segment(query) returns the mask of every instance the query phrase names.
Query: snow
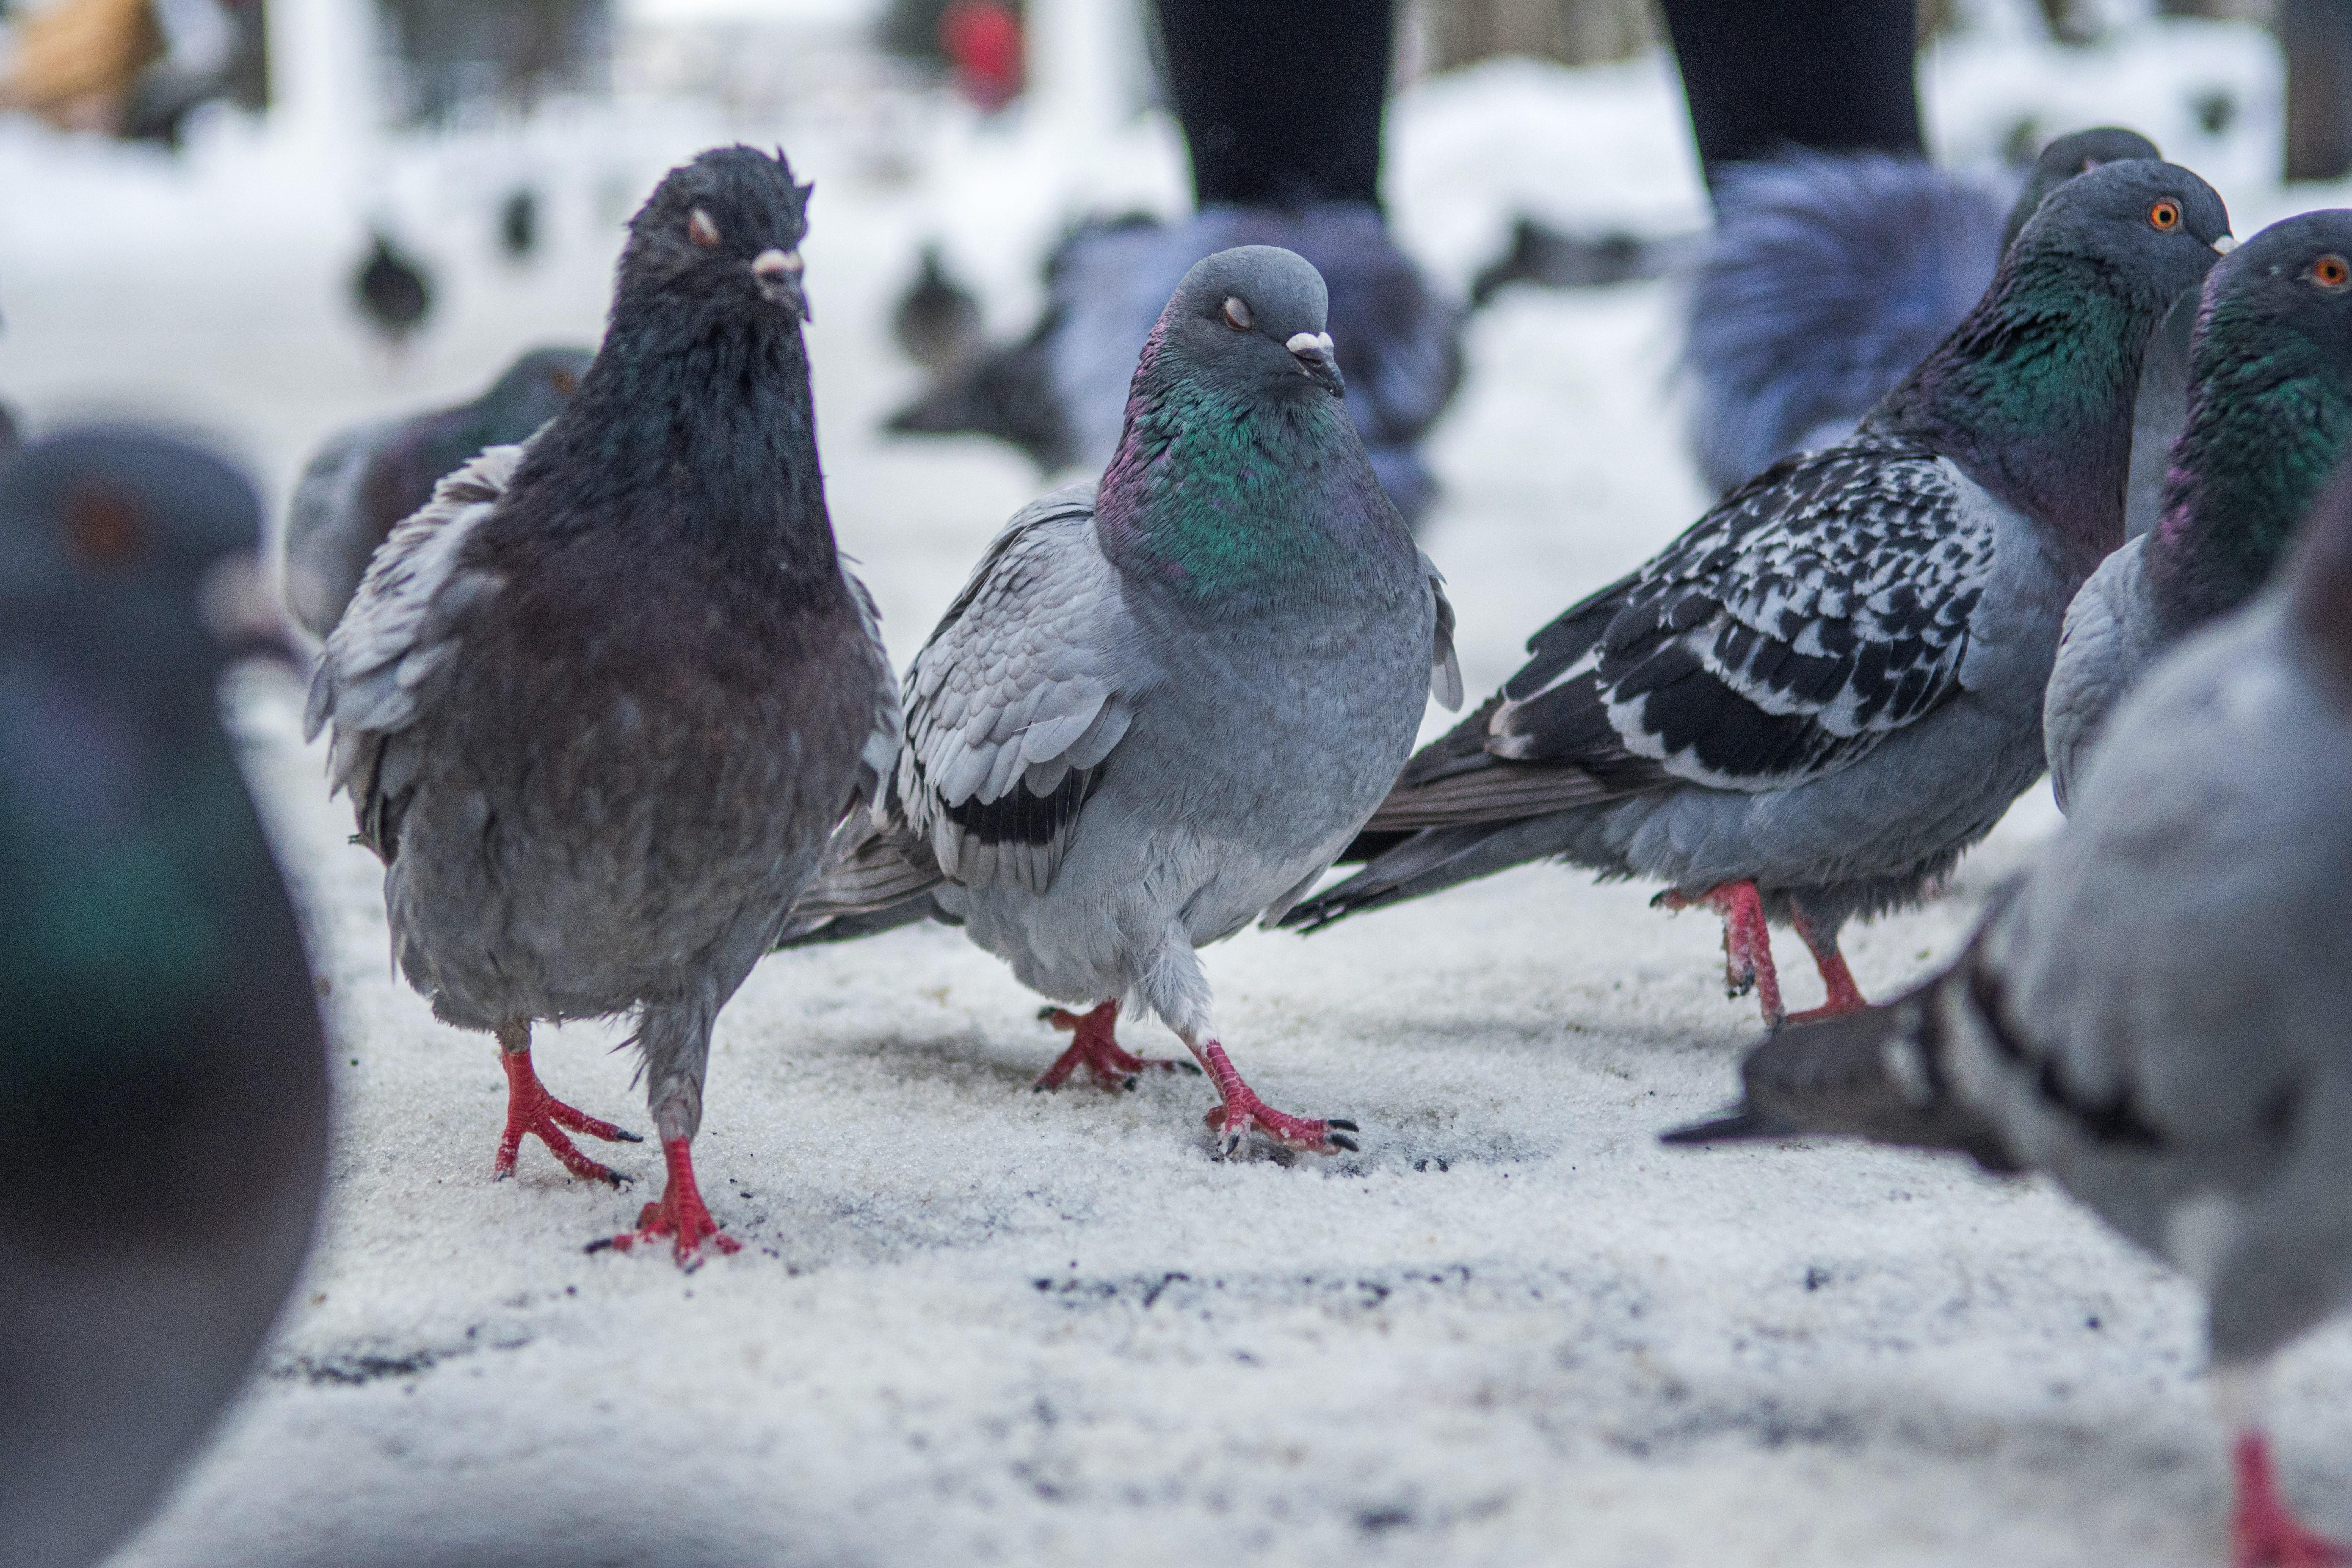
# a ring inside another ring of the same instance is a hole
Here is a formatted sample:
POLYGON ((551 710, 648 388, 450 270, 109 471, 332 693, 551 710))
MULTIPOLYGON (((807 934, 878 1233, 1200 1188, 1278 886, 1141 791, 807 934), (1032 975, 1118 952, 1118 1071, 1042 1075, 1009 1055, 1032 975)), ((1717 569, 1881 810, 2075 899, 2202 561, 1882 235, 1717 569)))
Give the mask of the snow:
MULTIPOLYGON (((1648 910, 1649 889, 1533 868, 1307 939, 1251 932, 1208 954, 1225 1041, 1274 1104, 1362 1122, 1361 1155, 1212 1161, 1199 1079, 1033 1096, 1026 1086, 1061 1044, 999 964, 943 929, 770 959, 719 1019, 698 1161, 712 1205, 747 1250, 683 1277, 660 1256, 585 1256, 581 1244, 625 1226, 659 1173, 646 1147, 621 1149, 630 1195, 571 1184, 535 1144, 512 1184, 487 1181, 504 1085, 488 1041, 444 1028, 388 971, 379 877, 299 736, 295 685, 262 670, 237 679, 230 704, 310 921, 333 1043, 339 1126, 321 1243, 247 1398, 119 1568, 337 1568, 1360 1560, 1612 1565, 2218 1563, 2228 1493, 2191 1290, 2034 1182, 1998 1183, 1959 1163, 1852 1147, 1668 1152, 1654 1134, 1725 1102, 1756 1016, 1723 994, 1714 923, 1648 910)), ((807 255, 829 498, 904 661, 999 522, 1044 482, 994 447, 883 442, 876 422, 916 381, 887 351, 886 312, 926 234, 984 286, 999 331, 1024 322, 1038 244, 1088 205, 1173 205, 1182 163, 1164 119, 1087 148, 920 100, 865 106, 843 98, 774 125, 655 101, 553 106, 530 123, 325 151, 217 119, 182 163, 0 125, 0 185, 16 197, 0 247, 0 386, 44 428, 93 411, 134 411, 213 429, 246 454, 276 499, 320 437, 355 417, 465 393, 529 342, 593 339, 622 217, 663 168, 710 141, 781 138, 818 188, 807 255), (389 214, 436 266, 442 295, 432 330, 395 365, 351 325, 341 291, 369 215, 389 214), (495 202, 520 177, 545 185, 550 253, 520 268, 489 259, 495 202)), ((1430 447, 1447 492, 1425 541, 1450 577, 1473 691, 1507 674, 1528 630, 1670 539, 1701 507, 1662 369, 1672 339, 1664 286, 1506 295, 1472 327, 1468 385, 1430 447)), ((1458 281, 1517 211, 1672 233, 1704 216, 1667 65, 1654 59, 1580 74, 1511 61, 1412 89, 1395 109, 1391 196, 1406 240, 1458 281)), ((2230 197, 2267 216, 2311 199, 2268 184, 2277 65, 2180 25, 2137 29, 2097 74, 2016 43, 1972 66, 1953 45, 1927 71, 1932 121, 1957 158, 1981 155, 2014 113, 2140 121, 2172 143, 2172 103, 2213 71, 2259 87, 2210 152, 2230 197)), ((2351 1532, 2352 1335, 2327 1329, 2284 1360, 2275 1404, 2287 1484, 2336 1533, 2351 1532)), ((1856 974, 1883 995, 1954 950, 1989 887, 2030 861, 2057 819, 2038 791, 1963 868, 1948 898, 1853 933, 1856 974)), ((538 1060, 559 1095, 643 1129, 617 1028, 543 1034, 538 1060)), ((1792 942, 1792 1005, 1819 994, 1792 942)))

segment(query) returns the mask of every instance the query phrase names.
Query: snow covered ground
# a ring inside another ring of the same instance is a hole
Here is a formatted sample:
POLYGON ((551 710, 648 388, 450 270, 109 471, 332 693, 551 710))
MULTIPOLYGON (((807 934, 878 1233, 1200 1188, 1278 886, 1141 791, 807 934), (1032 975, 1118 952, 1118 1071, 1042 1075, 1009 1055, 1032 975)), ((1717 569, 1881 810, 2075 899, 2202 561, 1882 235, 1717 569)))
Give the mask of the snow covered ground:
MULTIPOLYGON (((1723 997, 1715 924, 1647 910, 1648 890, 1534 868, 1307 940, 1251 932, 1210 955, 1226 1040, 1274 1103, 1362 1122, 1361 1155, 1212 1161, 1200 1080, 1032 1096, 1026 1085, 1060 1045, 998 963, 941 930, 771 959, 720 1018, 698 1156, 713 1206, 747 1250, 684 1277, 659 1256, 584 1256, 580 1244, 625 1226, 659 1172, 644 1147, 621 1151, 633 1194, 571 1184, 534 1143, 515 1183, 488 1183, 504 1087, 488 1042, 442 1027, 388 972, 378 873, 299 739, 296 687, 256 671, 232 702, 311 927, 332 1035, 340 1124, 321 1244, 248 1398, 120 1568, 447 1568, 1352 1560, 1615 1565, 2218 1563, 2227 1481, 2206 1398, 2193 1295, 2038 1184, 1993 1182, 1958 1163, 1846 1147, 1669 1152, 1654 1135, 1726 1100, 1755 1007, 1723 997)), ((1005 331, 1024 323, 1037 239, 1086 202, 1172 204, 1181 163, 1157 121, 1076 158, 1013 124, 974 131, 952 112, 822 107, 779 129, 646 105, 334 160, 219 124, 184 166, 1 129, 0 389, 43 426, 100 409, 196 422, 239 443, 278 500, 306 451, 352 417, 467 391, 527 342, 593 338, 620 217, 667 164, 723 136, 781 136, 818 186, 808 249, 822 433, 835 524, 875 586, 903 662, 992 531, 1041 482, 995 447, 880 441, 875 421, 914 381, 886 350, 885 317, 917 237, 942 233, 1005 331), (341 310, 356 220, 394 212, 440 269, 442 311, 404 363, 391 367, 341 310), (548 186, 552 250, 525 268, 488 260, 492 205, 524 173, 548 186)), ((1432 447, 1447 492, 1425 541, 1451 577, 1472 689, 1507 675, 1528 630, 1663 543, 1699 510, 1663 370, 1671 341, 1664 288, 1506 296, 1472 328, 1469 384, 1432 447)), ((1516 64, 1416 89, 1395 111, 1394 205, 1407 238, 1451 279, 1468 275, 1518 208, 1671 231, 1702 216, 1666 66, 1650 62, 1576 77, 1516 64)), ((2264 184, 2276 120, 2276 59, 2242 30, 2147 33, 2098 58, 1944 51, 1927 71, 1937 135, 1964 156, 1993 148, 2017 113, 2138 121, 2217 175, 2247 231, 2294 200, 2264 184), (2240 119, 2200 144, 2190 101, 2216 74, 2239 93, 2240 119)), ((2352 1333, 2326 1330, 2284 1360, 2277 1411, 2288 1484, 2324 1527, 2352 1533, 2352 1333)), ((1949 899, 1853 933, 1856 973, 1883 994, 1954 949, 1989 886, 2029 860, 2057 819, 2038 792, 1964 868, 1949 899)), ((549 1082, 583 1110, 644 1126, 616 1029, 575 1026, 541 1043, 549 1082)), ((1817 984, 1790 942, 1795 1005, 1817 984)))

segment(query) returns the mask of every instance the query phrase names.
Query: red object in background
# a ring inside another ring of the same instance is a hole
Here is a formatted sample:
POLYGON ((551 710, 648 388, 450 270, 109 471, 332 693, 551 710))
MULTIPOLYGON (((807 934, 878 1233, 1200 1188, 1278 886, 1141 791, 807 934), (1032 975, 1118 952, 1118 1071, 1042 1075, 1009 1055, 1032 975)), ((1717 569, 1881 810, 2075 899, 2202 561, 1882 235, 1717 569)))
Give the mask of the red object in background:
POLYGON ((953 66, 960 88, 979 106, 990 111, 1000 108, 1020 93, 1022 86, 1023 47, 1020 20, 1012 6, 1000 0, 952 0, 940 16, 940 43, 953 66))

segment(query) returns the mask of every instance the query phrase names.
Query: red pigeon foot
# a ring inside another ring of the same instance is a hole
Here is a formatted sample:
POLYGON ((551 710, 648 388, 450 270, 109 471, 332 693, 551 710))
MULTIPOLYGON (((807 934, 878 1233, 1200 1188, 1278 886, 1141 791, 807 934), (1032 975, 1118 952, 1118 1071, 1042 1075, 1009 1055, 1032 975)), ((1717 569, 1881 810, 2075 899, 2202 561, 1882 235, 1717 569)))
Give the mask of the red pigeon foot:
POLYGON ((520 1050, 500 1049, 500 1059, 509 1081, 509 1101, 506 1124, 494 1163, 493 1180, 504 1180, 515 1172, 521 1140, 528 1134, 540 1138, 563 1166, 574 1175, 619 1186, 627 1179, 580 1152, 563 1130, 608 1142, 642 1142, 641 1136, 586 1114, 555 1099, 537 1078, 527 1046, 520 1050))
POLYGON ((673 1257, 680 1268, 691 1270, 704 1260, 700 1249, 706 1242, 720 1256, 739 1252, 741 1244, 721 1230, 699 1195, 692 1166, 689 1138, 665 1139, 663 1148, 668 1177, 662 1197, 643 1206, 635 1230, 589 1244, 589 1252, 609 1249, 625 1252, 636 1246, 667 1238, 673 1241, 673 1257))
POLYGON ((1789 1015, 1790 1023, 1805 1023, 1860 1010, 1869 1005, 1853 977, 1833 936, 1825 940, 1801 910, 1793 915, 1793 926, 1809 948, 1823 983, 1827 998, 1823 1006, 1789 1015))
POLYGON ((1771 950, 1769 930, 1758 890, 1752 880, 1721 884, 1694 898, 1671 889, 1654 901, 1673 911, 1703 904, 1723 916, 1727 994, 1735 997, 1755 989, 1767 1026, 1780 1024, 1785 1014, 1771 950))
POLYGON ((2352 1563, 2352 1550, 2310 1531, 2294 1515, 2278 1491, 2267 1441, 2260 1431, 2241 1434, 2233 1454, 2239 1499, 2232 1517, 2233 1568, 2323 1568, 2352 1563))
POLYGON ((1308 1152, 1326 1153, 1359 1149, 1351 1135, 1359 1131, 1358 1123, 1345 1119, 1308 1120, 1269 1109, 1240 1077, 1221 1044, 1213 1039, 1197 1048, 1204 1068, 1220 1092, 1221 1104, 1205 1114, 1206 1125, 1223 1133, 1220 1157, 1229 1157, 1236 1151, 1244 1135, 1254 1127, 1284 1146, 1308 1152))
POLYGON ((1032 1086, 1036 1090, 1059 1089, 1082 1065, 1097 1086, 1108 1089, 1132 1089, 1135 1077, 1145 1070, 1199 1072, 1192 1064, 1168 1058, 1146 1058, 1130 1054, 1118 1045, 1114 1031, 1119 1005, 1116 1000, 1103 1003, 1083 1015, 1057 1007, 1046 1007, 1039 1016, 1058 1030, 1073 1033, 1075 1041, 1032 1086))

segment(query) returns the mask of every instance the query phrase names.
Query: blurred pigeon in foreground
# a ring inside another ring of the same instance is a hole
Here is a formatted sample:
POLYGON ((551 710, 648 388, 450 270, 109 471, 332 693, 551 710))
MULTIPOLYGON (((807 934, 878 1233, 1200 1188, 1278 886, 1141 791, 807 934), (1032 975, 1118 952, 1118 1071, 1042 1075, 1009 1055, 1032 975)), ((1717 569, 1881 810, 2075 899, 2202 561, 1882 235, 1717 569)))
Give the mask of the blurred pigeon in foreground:
POLYGON ((931 913, 958 922, 1034 990, 1092 1011, 1049 1015, 1076 1039, 1038 1084, 1056 1088, 1079 1068, 1111 1084, 1152 1065, 1118 1046, 1113 1028, 1122 1004, 1152 1011, 1183 1040, 1221 1097, 1209 1120, 1229 1153, 1251 1128, 1299 1150, 1354 1148, 1352 1121, 1307 1120, 1271 1110, 1242 1079, 1213 1030, 1209 986, 1194 951, 1284 907, 1314 881, 1361 824, 1408 752, 1429 693, 1459 705, 1449 611, 1434 574, 1381 489, 1341 405, 1320 279, 1299 257, 1273 247, 1222 251, 1190 268, 1141 353, 1122 440, 1100 484, 1066 487, 1023 510, 996 539, 906 677, 907 742, 881 810, 842 829, 822 878, 793 912, 793 938, 823 937, 830 921, 860 932, 931 913))
MULTIPOLYGON (((2158 157, 2156 146, 2132 132, 2102 127, 2058 139, 2044 149, 2004 220, 1997 197, 1980 184, 1917 160, 1874 153, 1843 155, 1807 153, 1733 170, 1717 194, 1718 222, 1690 279, 1682 372, 1692 383, 1691 438, 1700 468, 1715 489, 1726 493, 1785 455, 1835 444, 1965 316, 1987 289, 2009 244, 2052 189, 2105 162, 2158 157)), ((2177 411, 2156 452, 2178 427, 2177 411)))
POLYGON ((373 230, 371 251, 352 278, 354 299, 362 313, 392 347, 398 349, 426 317, 431 304, 430 283, 421 263, 398 249, 382 230, 373 230))
POLYGON ((901 349, 918 364, 941 372, 961 363, 981 345, 982 326, 980 304, 968 289, 947 274, 939 245, 928 244, 922 247, 919 277, 898 301, 893 315, 893 332, 901 349))
POLYGON ((0 1560, 14 1568, 79 1568, 101 1557, 142 1521, 240 1384, 295 1278, 308 1244, 323 1178, 328 1107, 322 1034, 295 918, 219 718, 215 681, 262 609, 258 503, 246 481, 215 458, 157 435, 103 426, 49 437, 0 467, 0 1010, 8 1020, 0 1052, 0 1560))
POLYGON ((2043 772, 2042 700, 2066 604, 2100 560, 2121 542, 2123 485, 2141 355, 2163 310, 2214 264, 2228 225, 2220 197, 2186 169, 2129 161, 2084 174, 2049 197, 1969 317, 1839 446, 1786 459, 1741 487, 1639 571, 1573 606, 1529 641, 1534 658, 1474 715, 1414 757, 1353 853, 1373 858, 1363 872, 1292 910, 1285 924, 1318 926, 1539 858, 1559 858, 1609 874, 1665 880, 1668 908, 1704 903, 1725 915, 1727 978, 1735 994, 1754 985, 1768 1020, 1783 1011, 1766 921, 1791 923, 1815 956, 1832 1012, 1863 1005, 1836 942, 1843 922, 1909 902, 1952 865, 2043 772))
POLYGON ((1668 1135, 1670 1142, 1834 1133, 1969 1153, 1993 1172, 2042 1170, 2132 1240, 2179 1267, 2207 1292, 2215 1388, 2235 1436, 2237 1564, 2340 1564, 2352 1557, 2298 1525, 2277 1493, 2261 1415, 2260 1373, 2273 1353, 2346 1305, 2352 1277, 2352 1189, 2344 1179, 2352 1124, 2352 930, 2342 914, 2352 876, 2352 485, 2336 483, 2317 509, 2290 584, 2181 646, 2125 704, 2082 783, 2075 812, 2042 865, 1997 905, 1954 967, 1891 1005, 1774 1033, 1745 1063, 1746 1104, 1730 1119, 1668 1135))
POLYGON ((2187 633, 2252 599, 2285 552, 2296 526, 2352 440, 2352 210, 2305 213, 2270 226, 2224 259, 2208 280, 2188 392, 2188 422, 2174 447, 2162 520, 2153 531, 2130 541, 2102 563, 2070 606, 2044 702, 2044 735, 2057 803, 2064 809, 2107 716, 2149 664, 2187 633))
POLYGON ((332 437, 310 462, 294 490, 286 524, 285 595, 297 621, 321 640, 332 630, 376 550, 395 525, 428 502, 436 481, 489 447, 520 443, 562 409, 572 395, 593 354, 586 349, 542 348, 522 354, 481 397, 449 409, 356 427, 332 437))
POLYGON ((802 323, 804 198, 782 158, 741 147, 708 152, 667 175, 630 225, 605 342, 570 405, 525 446, 494 447, 455 475, 385 542, 327 647, 311 691, 310 730, 333 724, 332 779, 352 796, 362 840, 386 861, 385 900, 403 970, 444 1021, 497 1035, 510 1091, 495 1174, 510 1173, 523 1136, 538 1136, 575 1176, 618 1181, 572 1146, 565 1130, 607 1140, 632 1136, 552 1099, 530 1065, 530 1024, 633 1013, 668 1184, 619 1246, 668 1237, 682 1265, 707 1241, 732 1252, 698 1192, 691 1160, 713 1018, 774 940, 835 825, 887 765, 897 732, 897 701, 869 601, 837 555, 822 489, 802 323))
POLYGON ((1286 247, 1302 256, 1324 276, 1330 300, 1330 333, 1349 390, 1345 403, 1385 489, 1411 523, 1433 498, 1434 483, 1417 454, 1417 444, 1452 396, 1461 376, 1460 317, 1391 241, 1378 210, 1360 202, 1314 203, 1294 211, 1213 205, 1174 225, 1132 218, 1084 226, 1065 241, 1047 264, 1047 310, 1034 333, 1020 344, 981 352, 890 422, 890 429, 910 433, 978 432, 1019 445, 1045 472, 1070 466, 1099 471, 1120 439, 1129 372, 1162 307, 1192 265, 1213 252, 1254 244, 1286 247))

